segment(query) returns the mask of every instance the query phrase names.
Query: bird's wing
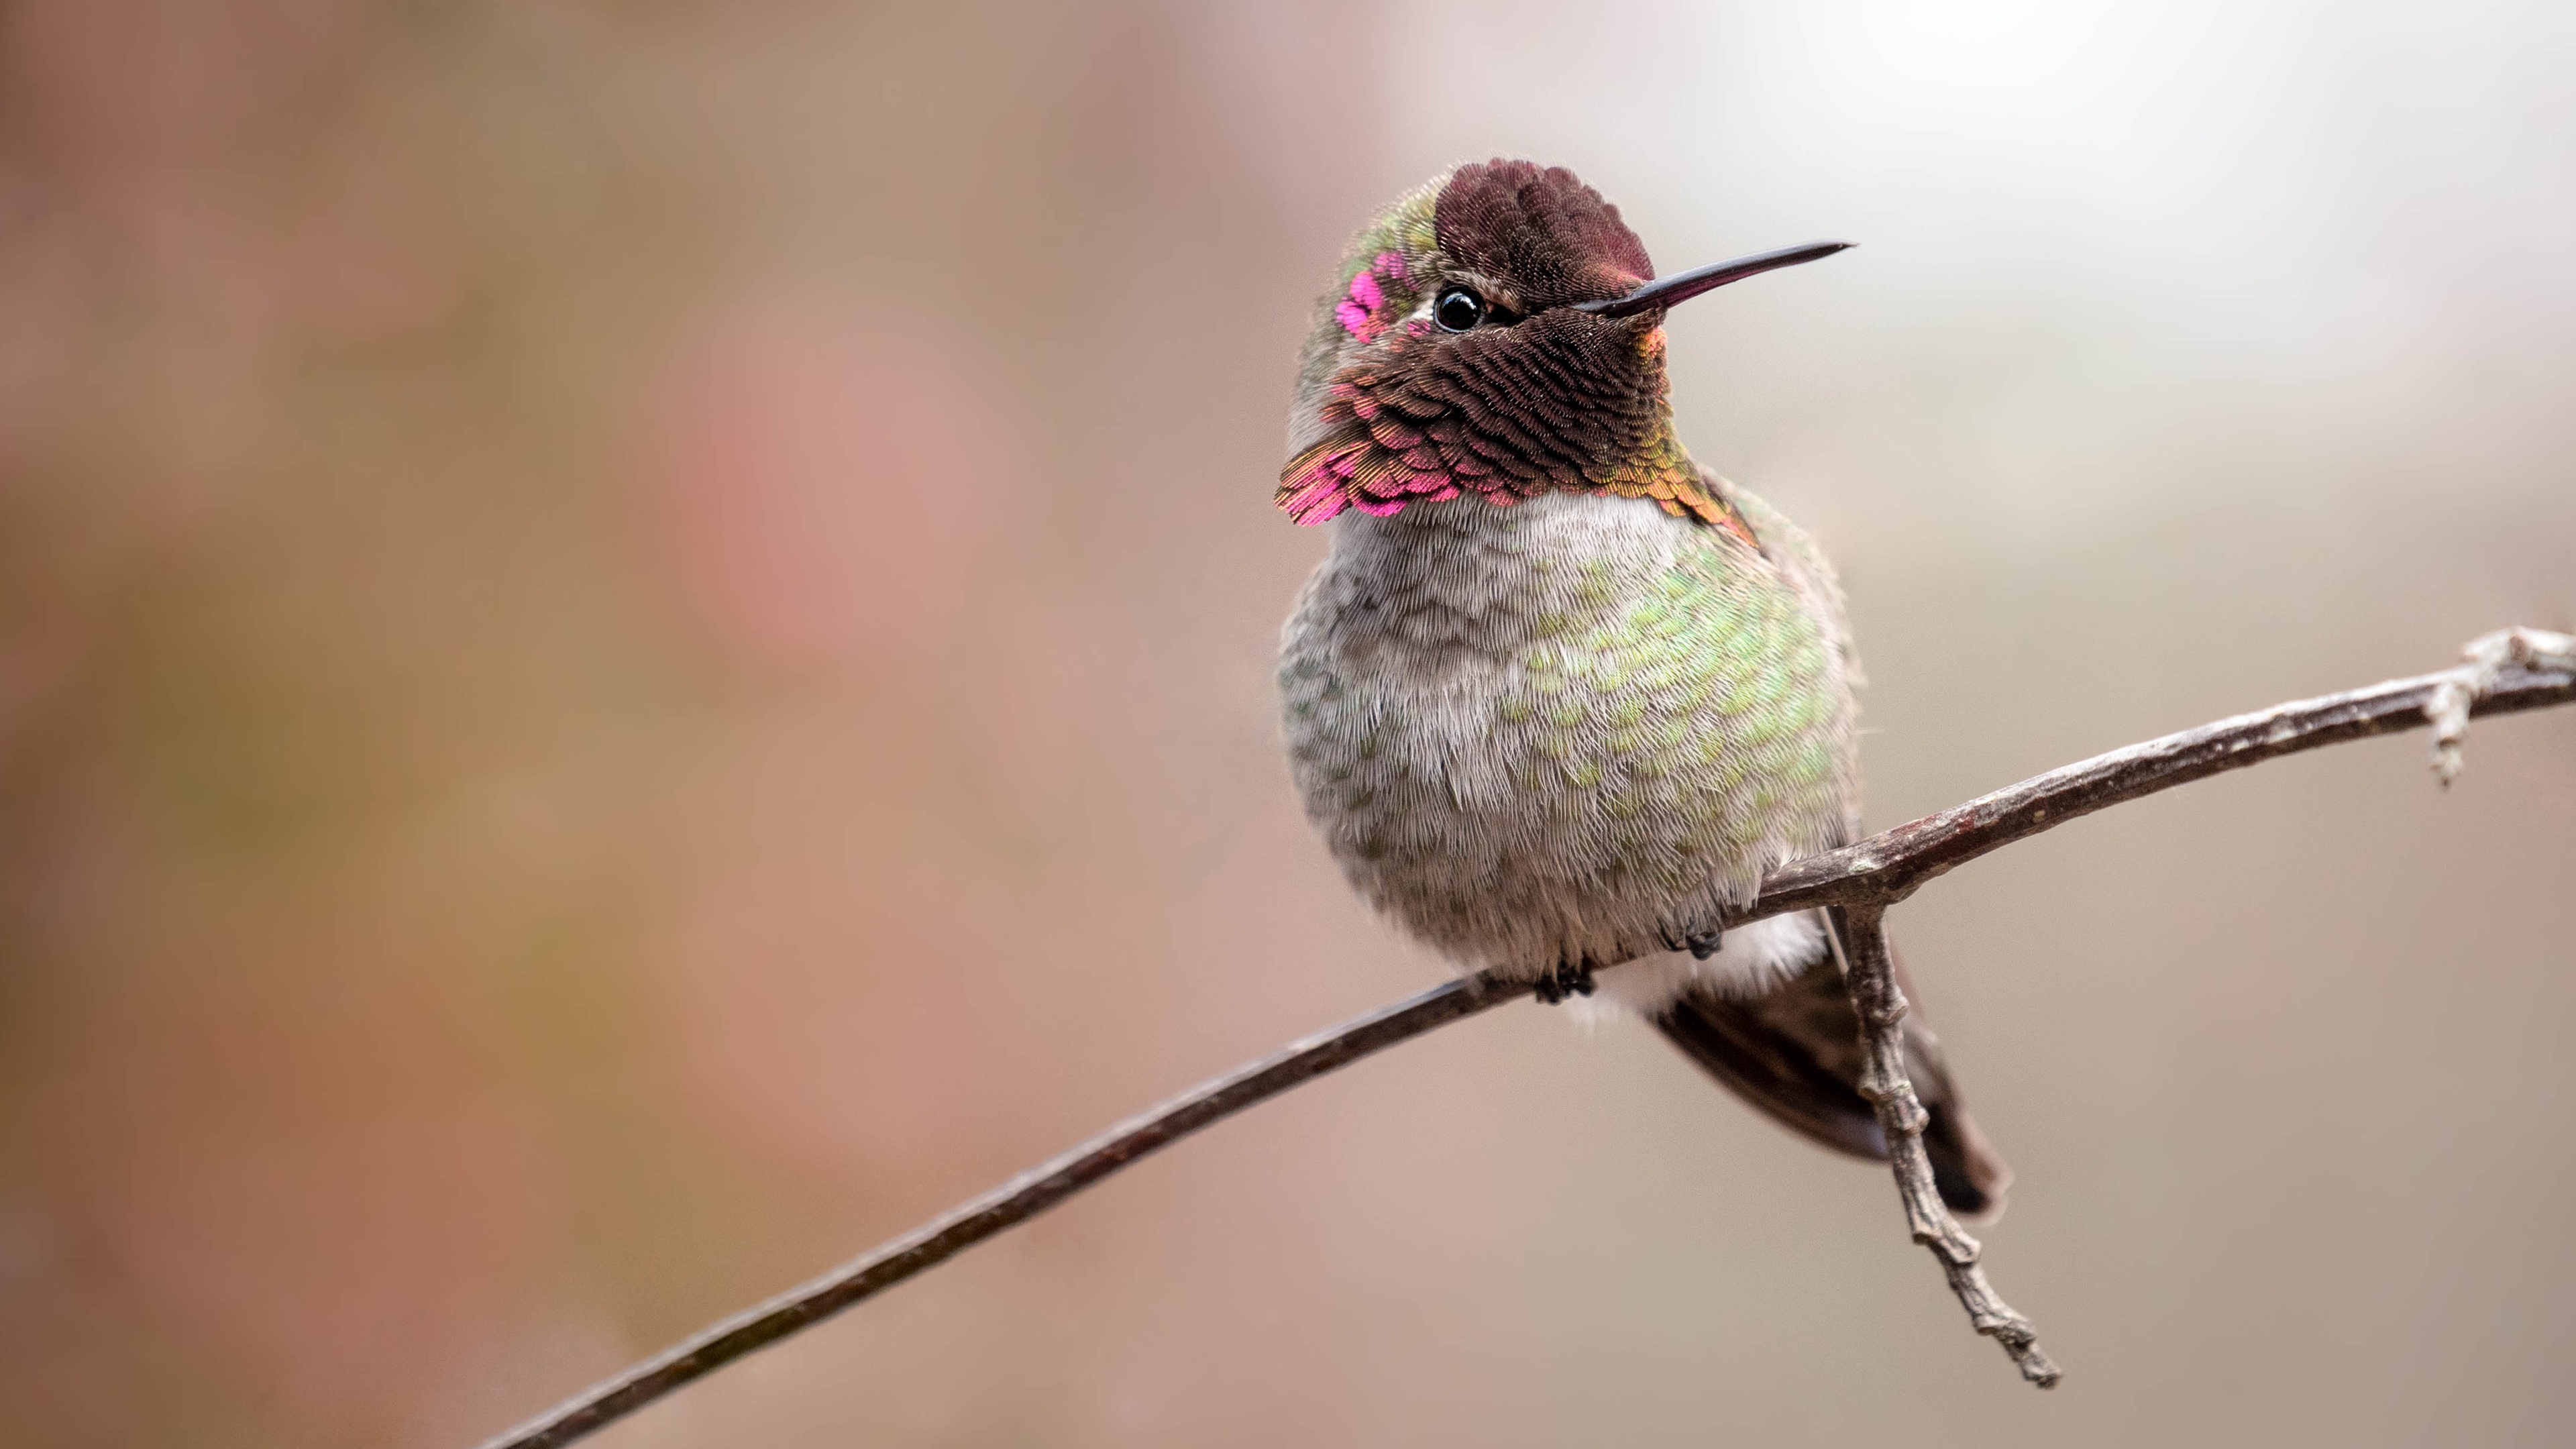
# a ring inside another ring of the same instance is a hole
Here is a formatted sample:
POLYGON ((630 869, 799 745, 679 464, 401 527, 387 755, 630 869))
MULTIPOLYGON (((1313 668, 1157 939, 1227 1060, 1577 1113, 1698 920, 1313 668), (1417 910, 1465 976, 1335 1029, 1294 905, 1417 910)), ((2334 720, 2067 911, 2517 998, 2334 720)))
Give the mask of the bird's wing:
MULTIPOLYGON (((1655 1018, 1666 1035, 1722 1083, 1783 1124, 1827 1148, 1884 1161, 1887 1147, 1873 1107, 1858 1091, 1862 1065, 1858 1021, 1843 986, 1836 951, 1826 951, 1802 973, 1763 995, 1722 996, 1704 990, 1687 993, 1655 1018)), ((1858 768, 1851 688, 1861 681, 1839 581, 1824 554, 1801 529, 1758 497, 1703 468, 1702 485, 1748 523, 1762 557, 1788 590, 1824 645, 1823 674, 1813 682, 1828 707, 1807 726, 1830 750, 1823 780, 1796 781, 1817 792, 1805 809, 1786 812, 1820 827, 1813 839, 1836 845, 1857 835, 1858 768)), ((1904 1021, 1909 1075, 1929 1116, 1924 1141, 1944 1200, 1961 1215, 1983 1218, 1999 1211, 2011 1173, 1962 1108, 1937 1039, 1916 1012, 1904 1021)), ((1748 761, 1745 773, 1779 789, 1794 782, 1781 757, 1748 761)), ((1721 557, 1729 544, 1711 536, 1707 557, 1721 557)), ((1894 966, 1909 998, 1913 990, 1900 959, 1894 966)), ((1776 652, 1779 644, 1765 639, 1760 649, 1776 652)))
POLYGON ((1847 837, 1858 836, 1859 774, 1853 690, 1866 682, 1848 621, 1845 597, 1837 573, 1826 555, 1801 528, 1758 496, 1706 468, 1699 469, 1703 488, 1742 517, 1755 534, 1759 551, 1785 583, 1826 644, 1830 662, 1827 686, 1843 716, 1838 731, 1842 829, 1847 837))
POLYGON ((1854 684, 1860 683, 1858 663, 1846 614, 1846 600, 1837 573, 1827 556, 1802 529, 1756 494, 1703 467, 1699 471, 1703 489, 1735 511, 1755 533, 1762 552, 1791 580, 1803 603, 1842 652, 1854 684))

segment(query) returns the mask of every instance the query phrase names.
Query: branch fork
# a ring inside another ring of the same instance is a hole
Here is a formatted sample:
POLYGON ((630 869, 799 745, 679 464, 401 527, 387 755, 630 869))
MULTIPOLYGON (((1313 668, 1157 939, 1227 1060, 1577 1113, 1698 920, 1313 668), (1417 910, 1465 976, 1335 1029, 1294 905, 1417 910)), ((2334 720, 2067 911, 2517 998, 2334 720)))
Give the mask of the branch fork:
POLYGON ((2462 651, 2470 663, 2456 670, 2438 686, 2424 708, 2433 728, 2432 767, 2438 782, 2447 789, 2466 766, 2462 749, 2473 704, 2488 697, 2510 666, 2529 671, 2576 672, 2576 636, 2524 627, 2512 627, 2481 636, 2462 651))

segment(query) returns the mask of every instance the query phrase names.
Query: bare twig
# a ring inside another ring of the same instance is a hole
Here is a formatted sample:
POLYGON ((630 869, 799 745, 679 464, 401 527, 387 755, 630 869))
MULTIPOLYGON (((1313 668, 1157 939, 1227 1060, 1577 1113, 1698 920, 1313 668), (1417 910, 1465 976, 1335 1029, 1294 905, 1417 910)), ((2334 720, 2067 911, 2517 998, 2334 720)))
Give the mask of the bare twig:
POLYGON ((1928 1118, 1906 1073, 1902 1022, 1910 1006, 1895 980, 1883 922, 1883 906, 1833 907, 1840 928, 1845 983, 1860 1021, 1865 1067, 1859 1090, 1875 1106, 1913 1240, 1931 1249, 1977 1332, 1995 1338, 2017 1363, 2024 1378, 2040 1388, 2054 1388, 2062 1374, 2038 1344, 2034 1325, 1995 1294, 1980 1267, 1981 1244, 1961 1227, 1940 1198, 1921 1135, 1928 1118))
MULTIPOLYGON (((2538 631, 2506 631, 2531 640, 2488 658, 2476 651, 2462 668, 2275 707, 2101 755, 1769 873, 1758 898, 1724 922, 1731 926, 1790 911, 1842 906, 1884 957, 1878 915, 1932 878, 1976 857, 2094 810, 2289 753, 2440 722, 2458 740, 2453 714, 2479 716, 2576 703, 2576 661, 2538 631)), ((1185 1093, 850 1263, 723 1322, 485 1444, 482 1449, 541 1449, 570 1443, 736 1359, 882 1291, 1039 1212, 1179 1138, 1368 1054, 1527 994, 1531 985, 1479 973, 1330 1029, 1185 1093)), ((1889 978, 1875 1008, 1856 996, 1868 1028, 1881 1112, 1915 1237, 1933 1248, 1980 1331, 2003 1340, 2032 1382, 2052 1384, 2058 1374, 2031 1339, 2029 1324, 1995 1298, 1976 1265, 1978 1245, 1938 1208, 1920 1146, 1921 1109, 1901 1071, 1881 1060, 1906 1007, 1889 978)), ((1876 968, 1854 960, 1853 990, 1867 991, 1876 968)))
POLYGON ((1833 904, 1896 904, 1933 878, 2007 844, 2103 808, 2279 756, 2424 726, 2431 712, 2467 690, 2471 715, 2482 716, 2560 705, 2576 697, 2576 661, 2557 668, 2506 663, 2489 670, 2479 664, 2281 705, 2137 744, 2064 767, 1835 850, 1799 859, 1769 873, 1746 919, 1833 904))
POLYGON ((733 1316, 486 1444, 483 1449, 528 1449, 569 1444, 723 1365, 818 1322, 1029 1218, 1194 1131, 1381 1049, 1527 994, 1527 982, 1486 991, 1481 977, 1456 980, 1311 1036, 1168 1100, 849 1263, 733 1316))

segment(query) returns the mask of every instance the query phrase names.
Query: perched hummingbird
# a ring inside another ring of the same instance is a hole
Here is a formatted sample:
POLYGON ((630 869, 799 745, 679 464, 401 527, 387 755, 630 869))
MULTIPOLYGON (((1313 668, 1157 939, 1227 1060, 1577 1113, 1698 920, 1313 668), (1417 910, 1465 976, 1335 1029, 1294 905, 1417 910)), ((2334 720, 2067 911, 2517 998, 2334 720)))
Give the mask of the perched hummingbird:
MULTIPOLYGON (((1728 282, 1844 249, 1818 242, 1656 280, 1645 249, 1614 208, 1568 170, 1500 159, 1461 166, 1398 200, 1359 234, 1322 301, 1301 361, 1277 503, 1299 524, 1332 524, 1330 554, 1304 587, 1284 631, 1279 676, 1291 768, 1309 815, 1358 892, 1456 965, 1534 981, 1544 1001, 1594 991, 1645 1017, 1718 1080, 1795 1131, 1838 1151, 1884 1160, 1887 1146, 1859 1081, 1858 1033, 1824 912, 1769 918, 1719 935, 1720 910, 1752 900, 1767 868, 1854 839, 1859 819, 1854 656, 1836 575, 1808 537, 1758 498, 1692 462, 1671 426, 1663 325, 1670 307, 1728 282)), ((1931 1117, 1925 1139, 1944 1200, 1972 1217, 1997 1210, 2010 1173, 1965 1114, 1933 1034, 1908 1017, 1908 1070, 1931 1117)))

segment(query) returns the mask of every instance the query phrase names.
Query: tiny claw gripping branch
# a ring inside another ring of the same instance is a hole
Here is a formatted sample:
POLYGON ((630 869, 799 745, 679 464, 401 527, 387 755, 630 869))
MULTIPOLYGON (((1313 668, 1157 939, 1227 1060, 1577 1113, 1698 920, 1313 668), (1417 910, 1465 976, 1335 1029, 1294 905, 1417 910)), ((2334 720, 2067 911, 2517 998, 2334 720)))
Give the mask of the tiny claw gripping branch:
POLYGON ((2433 731, 2431 766, 2439 784, 2447 788, 2464 769, 2463 745, 2472 706, 2490 695, 2508 664, 2530 671, 2576 673, 2576 636, 2524 627, 2512 627, 2484 635, 2468 644, 2462 653, 2470 662, 2455 671, 2436 688, 2424 707, 2433 731))
POLYGON ((1833 906, 1846 986, 1859 1018, 1866 1068, 1860 1090, 1874 1106, 1888 1146, 1890 1164, 1914 1241, 1932 1250, 1977 1333, 1996 1339, 2015 1362, 2025 1380, 2042 1389, 2055 1388, 2063 1374, 2038 1343, 2034 1324, 1995 1294, 1980 1265, 1982 1245, 1959 1224, 1940 1198, 1922 1136, 1928 1117, 1906 1072, 1902 1024, 1910 1005, 1895 981, 1883 923, 1882 906, 1833 906))

